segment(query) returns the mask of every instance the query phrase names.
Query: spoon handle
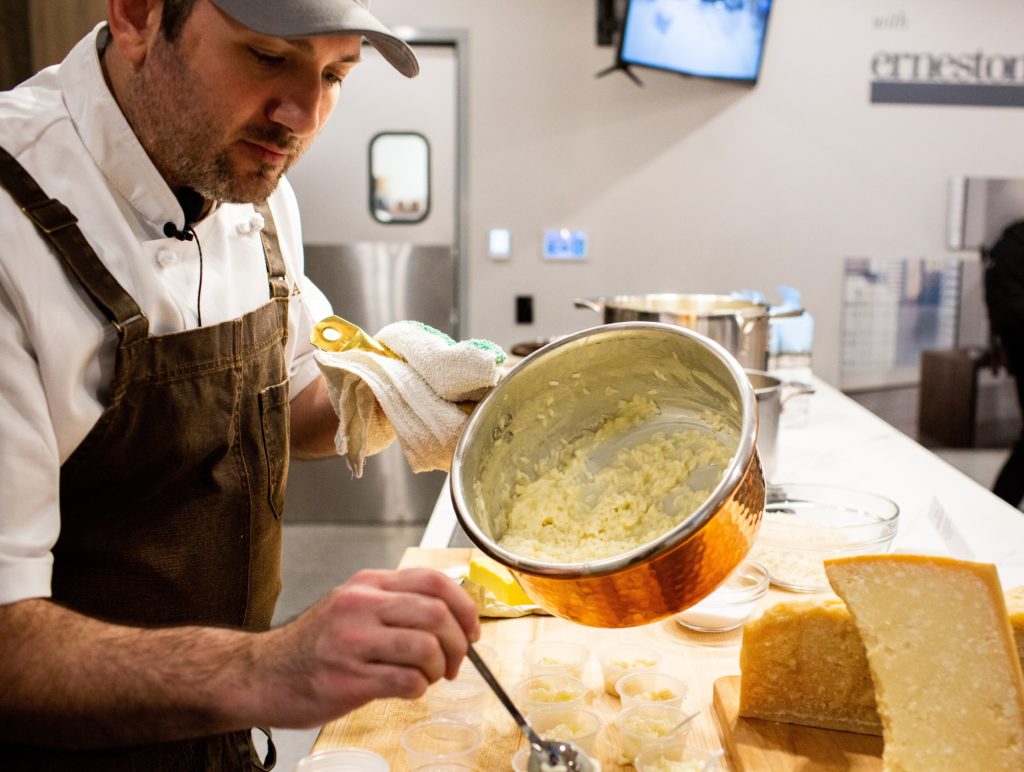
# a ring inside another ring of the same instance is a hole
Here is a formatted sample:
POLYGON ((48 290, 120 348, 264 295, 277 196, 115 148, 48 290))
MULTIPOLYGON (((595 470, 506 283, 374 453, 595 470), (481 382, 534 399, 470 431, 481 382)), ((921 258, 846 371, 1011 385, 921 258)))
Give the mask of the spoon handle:
POLYGON ((468 649, 467 656, 476 668, 481 676, 498 698, 515 721, 534 749, 544 751, 544 746, 540 738, 517 708, 478 653, 470 643, 468 649))

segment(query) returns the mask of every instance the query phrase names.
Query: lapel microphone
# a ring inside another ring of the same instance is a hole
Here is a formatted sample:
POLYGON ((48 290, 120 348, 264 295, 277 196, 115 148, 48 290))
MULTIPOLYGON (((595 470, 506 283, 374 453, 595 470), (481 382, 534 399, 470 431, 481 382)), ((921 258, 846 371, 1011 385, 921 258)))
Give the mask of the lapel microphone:
POLYGON ((164 237, 173 238, 183 241, 190 241, 194 239, 194 235, 191 229, 191 225, 186 222, 186 228, 182 230, 177 229, 173 222, 167 221, 163 228, 164 237))
POLYGON ((205 202, 201 194, 189 187, 173 191, 184 213, 185 227, 179 230, 173 222, 167 221, 163 228, 164 235, 169 238, 175 238, 181 241, 195 241, 198 249, 199 272, 196 302, 197 323, 199 327, 203 327, 201 302, 203 281, 203 257, 201 244, 196 236, 193 226, 201 217, 205 202))
POLYGON ((193 226, 200 218, 204 204, 204 200, 201 194, 190 188, 183 188, 175 191, 175 195, 183 211, 185 221, 184 228, 179 230, 173 222, 167 221, 163 227, 165 237, 177 239, 181 241, 192 241, 195 237, 193 226))

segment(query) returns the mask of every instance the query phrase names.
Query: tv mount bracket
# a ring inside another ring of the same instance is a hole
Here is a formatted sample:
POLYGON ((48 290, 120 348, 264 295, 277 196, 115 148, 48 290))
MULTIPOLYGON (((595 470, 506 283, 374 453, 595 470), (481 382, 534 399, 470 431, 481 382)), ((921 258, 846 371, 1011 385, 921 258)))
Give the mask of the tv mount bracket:
POLYGON ((618 59, 613 65, 602 70, 595 74, 595 78, 600 78, 615 72, 620 71, 624 72, 637 86, 643 87, 643 83, 631 69, 630 65, 618 59))

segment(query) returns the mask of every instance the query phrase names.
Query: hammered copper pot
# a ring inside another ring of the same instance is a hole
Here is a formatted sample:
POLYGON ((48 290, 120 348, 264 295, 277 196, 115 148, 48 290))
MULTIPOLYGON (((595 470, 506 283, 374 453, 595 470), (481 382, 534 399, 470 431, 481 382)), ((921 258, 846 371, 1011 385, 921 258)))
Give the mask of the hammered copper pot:
POLYGON ((524 359, 474 410, 455 450, 451 475, 451 492, 457 517, 471 540, 486 554, 508 567, 536 603, 556 616, 594 627, 627 627, 650 623, 684 610, 710 593, 744 559, 756 536, 765 500, 765 483, 756 449, 757 414, 753 388, 740 363, 718 344, 693 330, 658 323, 631 322, 604 325, 566 336, 524 359), (512 553, 500 545, 517 481, 536 472, 536 461, 547 458, 552 450, 592 430, 633 394, 651 394, 662 414, 707 425, 733 449, 729 465, 705 502, 665 534, 626 553, 598 560, 560 563, 545 562, 512 553))

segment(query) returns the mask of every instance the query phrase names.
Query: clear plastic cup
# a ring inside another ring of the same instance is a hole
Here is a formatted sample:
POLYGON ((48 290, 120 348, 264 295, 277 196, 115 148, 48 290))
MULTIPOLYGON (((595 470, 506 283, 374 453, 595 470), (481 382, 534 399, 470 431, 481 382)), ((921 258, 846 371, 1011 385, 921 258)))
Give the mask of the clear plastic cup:
POLYGON ((359 748, 342 748, 313 753, 299 760, 293 772, 389 772, 391 766, 383 757, 371 751, 359 748))
POLYGON ((553 706, 582 706, 587 694, 587 688, 581 680, 564 674, 555 673, 529 677, 520 681, 515 688, 515 703, 523 713, 530 714, 541 708, 553 706))
POLYGON ((524 658, 527 664, 527 671, 529 676, 553 673, 563 673, 579 679, 583 679, 583 672, 590 654, 589 648, 583 644, 560 641, 543 641, 532 644, 524 650, 524 658))
POLYGON ((619 763, 626 764, 632 763, 638 756, 647 751, 675 748, 685 748, 687 738, 691 730, 695 713, 689 713, 678 707, 649 703, 632 706, 621 711, 614 720, 620 736, 621 752, 619 763))
POLYGON ((444 764, 460 764, 472 768, 474 759, 482 742, 483 734, 479 728, 463 722, 431 719, 414 724, 405 729, 400 736, 400 744, 407 757, 412 768, 418 770, 431 765, 444 764))
MULTIPOLYGON (((497 664, 497 652, 493 647, 487 644, 479 643, 474 643, 473 648, 489 668, 495 671, 497 664)), ((477 678, 481 678, 478 671, 473 663, 466 656, 460 664, 459 673, 460 678, 465 676, 477 678)))
POLYGON ((667 673, 656 671, 641 671, 625 675, 616 682, 616 690, 620 697, 623 708, 642 703, 652 703, 680 707, 689 690, 688 685, 680 679, 667 673))
POLYGON ((569 742, 592 755, 598 733, 601 727, 601 719, 597 713, 578 706, 553 706, 539 709, 530 713, 528 718, 532 727, 542 739, 569 742))
POLYGON ((636 643, 623 643, 599 651, 597 656, 601 666, 605 692, 613 696, 618 696, 615 685, 620 678, 633 672, 659 670, 662 659, 662 655, 655 649, 647 645, 636 643))
POLYGON ((429 687, 424 697, 431 719, 447 719, 477 725, 482 725, 484 711, 489 701, 491 691, 482 678, 461 672, 457 678, 450 681, 441 679, 429 687))
POLYGON ((679 747, 675 748, 653 749, 642 753, 635 759, 636 772, 719 772, 724 751, 679 747))

